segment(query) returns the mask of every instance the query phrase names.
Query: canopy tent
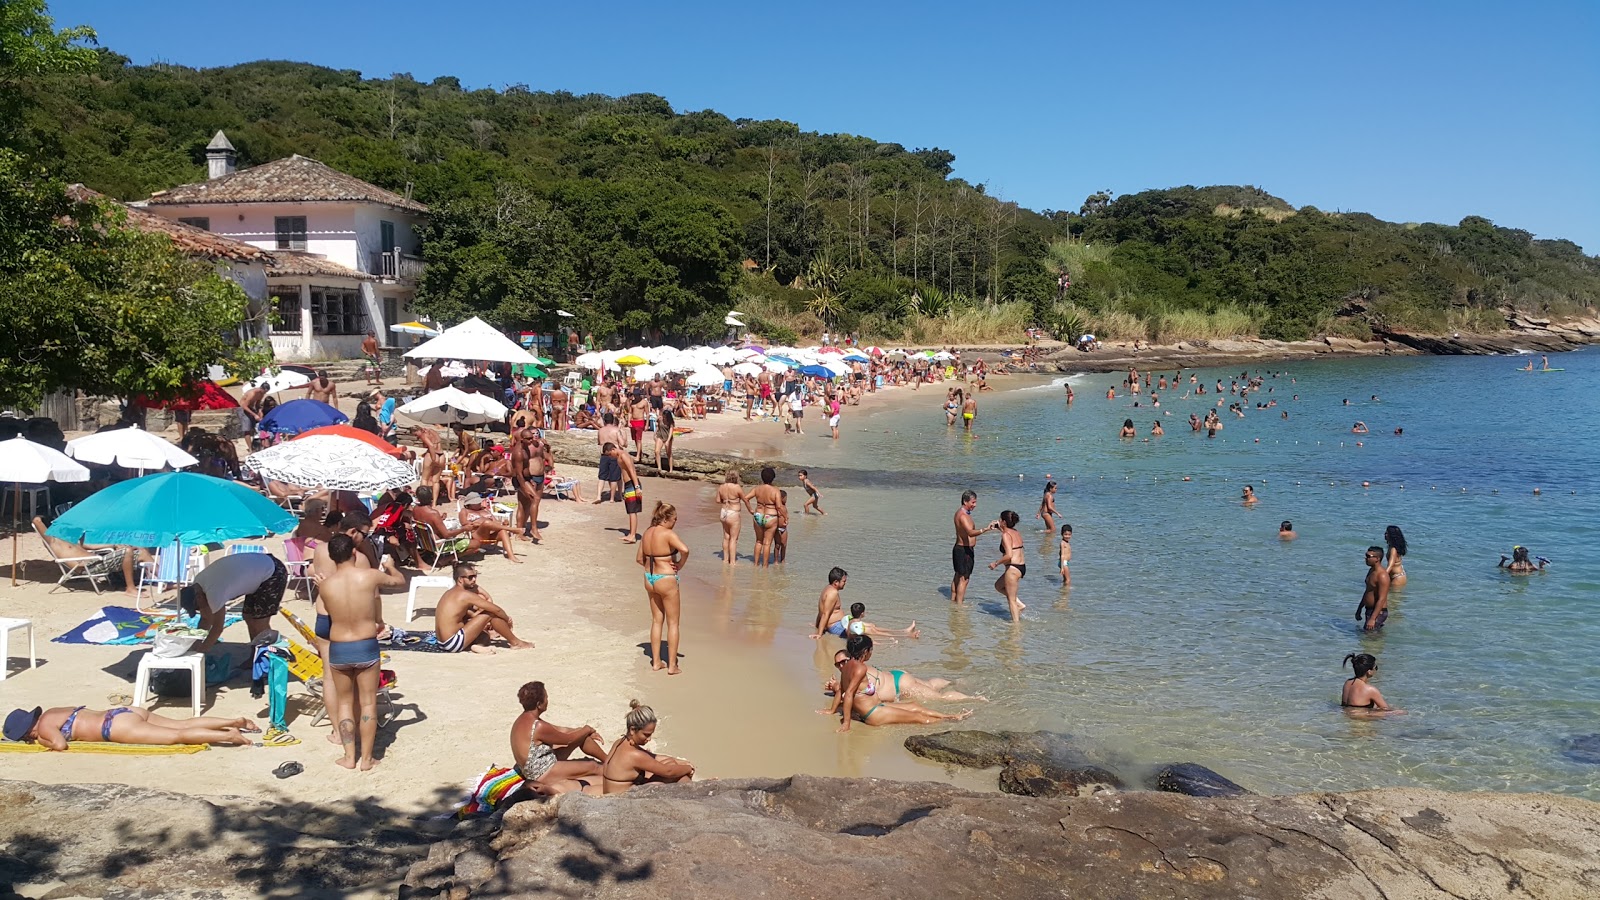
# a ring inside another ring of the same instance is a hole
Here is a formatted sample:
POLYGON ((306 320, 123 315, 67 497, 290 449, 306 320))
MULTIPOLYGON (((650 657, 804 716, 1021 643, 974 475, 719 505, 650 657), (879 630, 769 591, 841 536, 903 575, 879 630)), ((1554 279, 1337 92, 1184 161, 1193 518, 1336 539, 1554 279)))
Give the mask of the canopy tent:
MULTIPOLYGON (((17 518, 20 510, 20 484, 41 484, 49 481, 64 482, 87 482, 90 478, 89 470, 54 448, 32 442, 19 435, 0 443, 0 480, 13 482, 13 496, 12 587, 17 586, 17 537, 19 530, 17 518)), ((0 666, 7 662, 0 658, 0 666)))
POLYGON ((262 537, 294 530, 299 518, 256 492, 236 482, 190 472, 159 473, 115 484, 76 504, 53 523, 46 533, 66 541, 144 547, 164 547, 178 541, 193 544, 262 537))
POLYGON ((167 409, 187 411, 206 410, 217 410, 240 407, 239 402, 215 382, 210 380, 205 380, 196 385, 189 385, 176 399, 163 401, 151 399, 141 395, 134 397, 134 404, 149 409, 167 409))
POLYGON ((453 387, 446 387, 418 398, 398 408, 397 412, 409 418, 429 424, 448 424, 457 423, 469 425, 503 421, 509 413, 505 406, 487 396, 465 392, 453 387))
POLYGON ((138 471, 163 469, 169 466, 175 469, 196 465, 198 460, 169 441, 135 427, 100 432, 68 441, 65 454, 79 461, 105 465, 117 465, 138 471))
POLYGON ((447 329, 439 335, 405 353, 405 357, 411 359, 453 359, 521 364, 537 364, 537 358, 496 329, 476 317, 447 329))
POLYGON ((353 491, 382 491, 411 484, 418 478, 411 466, 358 439, 328 434, 305 436, 254 453, 244 460, 243 468, 258 473, 262 478, 310 488, 353 491))

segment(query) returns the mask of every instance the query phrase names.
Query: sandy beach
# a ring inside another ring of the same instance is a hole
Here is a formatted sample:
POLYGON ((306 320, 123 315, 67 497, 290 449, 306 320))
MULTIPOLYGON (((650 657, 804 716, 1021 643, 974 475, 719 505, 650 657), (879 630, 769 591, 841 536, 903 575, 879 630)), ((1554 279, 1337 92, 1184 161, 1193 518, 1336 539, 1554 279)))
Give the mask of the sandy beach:
MULTIPOLYGON (((561 726, 594 725, 608 744, 618 737, 630 698, 653 705, 662 719, 655 747, 696 762, 699 778, 803 773, 933 779, 992 790, 993 780, 928 763, 900 751, 896 733, 862 728, 843 738, 814 710, 824 703, 814 671, 787 671, 774 660, 795 654, 772 652, 772 633, 732 626, 731 610, 744 602, 718 580, 720 538, 710 484, 646 478, 644 526, 654 502, 663 498, 682 507, 680 528, 693 553, 684 584, 683 675, 652 674, 644 653, 649 621, 633 550, 619 541, 625 520, 620 507, 546 499, 541 508, 544 542, 522 547, 522 566, 491 553, 480 566, 481 582, 512 615, 519 635, 537 644, 531 652, 499 648, 495 656, 394 652, 385 666, 397 673, 398 718, 379 735, 380 765, 370 774, 351 773, 333 764, 340 750, 328 741, 329 727, 309 727, 315 704, 291 678, 288 729, 304 743, 287 747, 216 748, 191 755, 11 754, 5 758, 7 777, 59 784, 111 782, 204 795, 289 796, 332 803, 377 796, 397 810, 434 813, 491 765, 510 765, 508 729, 519 710, 515 690, 528 680, 543 680, 553 697, 548 719, 561 726), (280 782, 270 772, 287 759, 301 762, 305 773, 280 782)), ((39 665, 30 671, 15 633, 7 680, 0 682, 0 706, 115 706, 131 700, 136 665, 147 647, 58 644, 51 641, 92 617, 104 606, 133 606, 122 592, 56 587, 57 570, 32 530, 20 533, 18 578, 0 612, 33 621, 39 665)), ((731 411, 695 422, 683 446, 733 455, 768 456, 815 435, 786 439, 780 425, 731 411)), ((265 726, 266 699, 251 699, 247 667, 221 686, 209 684, 204 715, 253 717, 265 726)), ((813 573, 773 571, 793 585, 787 607, 768 611, 773 618, 809 616, 817 590, 813 573)), ((937 394, 898 388, 873 394, 845 412, 856 426, 875 409, 937 394)), ((384 594, 387 620, 415 631, 432 629, 431 604, 419 597, 417 618, 404 624, 406 593, 384 594)), ((224 634, 221 651, 246 660, 245 627, 237 623, 224 634)), ((151 709, 176 718, 189 715, 187 698, 152 700, 151 709)), ((595 471, 563 466, 584 480, 585 496, 592 499, 595 471)), ((289 594, 284 605, 309 620, 311 605, 289 594)), ((741 537, 747 553, 753 538, 747 516, 741 537)), ((273 552, 283 552, 279 538, 262 542, 273 552)))

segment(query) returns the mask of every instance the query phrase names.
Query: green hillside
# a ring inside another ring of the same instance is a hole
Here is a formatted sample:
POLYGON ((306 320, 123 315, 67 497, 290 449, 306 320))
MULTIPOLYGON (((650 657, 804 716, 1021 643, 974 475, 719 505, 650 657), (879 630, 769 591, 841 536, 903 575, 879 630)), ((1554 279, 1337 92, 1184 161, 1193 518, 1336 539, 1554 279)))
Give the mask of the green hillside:
POLYGON ((454 77, 423 84, 403 74, 381 79, 302 63, 269 61, 200 70, 167 64, 140 66, 102 49, 97 72, 26 77, 7 106, 1 140, 73 180, 126 200, 204 177, 204 144, 224 128, 248 166, 297 152, 420 200, 436 210, 424 247, 430 264, 419 303, 447 319, 474 312, 509 326, 539 323, 559 304, 596 332, 695 337, 719 333, 723 311, 737 305, 772 333, 820 330, 824 323, 885 340, 1017 340, 1027 324, 1155 339, 1256 334, 1295 339, 1318 333, 1364 334, 1370 322, 1418 330, 1498 330, 1503 305, 1559 315, 1600 304, 1600 260, 1567 241, 1545 240, 1471 216, 1457 225, 1405 225, 1293 205, 1253 187, 1187 187, 1091 197, 1078 210, 1035 212, 987 195, 983 186, 950 177, 953 154, 841 134, 818 134, 781 120, 732 120, 713 111, 674 111, 667 99, 647 93, 616 98, 523 88, 464 90, 454 77), (1363 298, 1364 319, 1335 316, 1354 297, 1363 298), (1058 301, 1057 274, 1069 273, 1073 287, 1058 301))

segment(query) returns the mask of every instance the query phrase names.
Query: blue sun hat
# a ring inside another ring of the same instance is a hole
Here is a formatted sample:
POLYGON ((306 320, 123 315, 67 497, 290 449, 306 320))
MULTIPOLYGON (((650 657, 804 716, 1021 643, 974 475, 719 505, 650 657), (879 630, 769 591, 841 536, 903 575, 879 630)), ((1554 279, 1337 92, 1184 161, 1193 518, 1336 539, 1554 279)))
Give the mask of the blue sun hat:
POLYGON ((42 714, 42 707, 36 707, 31 710, 17 709, 8 714, 5 720, 3 728, 3 735, 6 741, 21 741, 33 728, 42 714))

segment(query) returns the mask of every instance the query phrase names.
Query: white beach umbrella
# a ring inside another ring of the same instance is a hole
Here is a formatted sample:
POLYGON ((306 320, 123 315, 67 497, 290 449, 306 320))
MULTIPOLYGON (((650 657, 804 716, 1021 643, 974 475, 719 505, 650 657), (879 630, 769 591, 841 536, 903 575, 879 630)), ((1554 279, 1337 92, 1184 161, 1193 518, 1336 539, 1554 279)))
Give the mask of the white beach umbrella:
POLYGON ((853 350, 843 355, 842 359, 846 361, 866 363, 871 361, 869 357, 859 351, 853 350))
POLYGON ((268 394, 276 394, 285 390, 303 387, 311 382, 311 378, 301 372, 286 369, 272 375, 261 375, 250 382, 251 387, 263 387, 268 394))
POLYGON ((714 365, 730 365, 742 358, 730 348, 724 346, 713 348, 704 356, 706 360, 714 365))
POLYGON ((741 362, 733 366, 731 371, 735 374, 739 375, 750 376, 756 375, 763 371, 763 367, 752 362, 741 362))
POLYGON ((709 387, 722 385, 725 379, 720 371, 710 368, 701 368, 692 372, 687 376, 686 380, 689 385, 697 387, 709 387))
POLYGON ((954 355, 945 350, 941 350, 933 354, 932 358, 941 361, 949 361, 955 359, 954 355))
POLYGON ((312 435, 269 447, 251 455, 244 460, 243 467, 258 474, 263 478, 306 487, 354 491, 382 491, 411 484, 418 478, 410 465, 360 440, 337 435, 312 435))
POLYGON ((836 359, 825 359, 818 364, 832 372, 837 376, 849 374, 850 370, 848 365, 836 359))
POLYGON ((766 370, 771 373, 777 374, 785 372, 790 370, 791 366, 786 363, 775 360, 769 360, 764 365, 766 370))
MULTIPOLYGON (((9 481, 13 483, 13 541, 12 586, 16 586, 18 515, 20 508, 20 487, 21 483, 40 484, 51 481, 60 482, 87 482, 90 478, 89 470, 54 448, 35 443, 19 435, 0 442, 0 482, 9 481)), ((0 665, 4 665, 6 660, 0 660, 0 665)))
POLYGON ((641 365, 635 366, 632 371, 635 379, 645 381, 654 379, 662 370, 658 367, 654 365, 646 363, 641 365))
POLYGON ((445 424, 460 423, 464 425, 480 424, 503 421, 509 412, 502 404, 491 398, 462 391, 454 387, 446 387, 418 398, 398 408, 397 412, 415 420, 430 424, 445 424))
POLYGON ((116 465, 140 471, 157 470, 170 466, 175 469, 196 465, 198 460, 169 441, 134 426, 89 435, 67 442, 66 454, 78 461, 106 465, 116 465))
POLYGON ((602 353, 590 351, 579 355, 574 361, 575 366, 588 370, 599 370, 605 363, 602 353))
POLYGON ((686 354, 679 354, 660 363, 657 367, 661 372, 676 373, 687 373, 711 364, 710 360, 699 358, 686 354))
POLYGON ((737 358, 749 360, 763 357, 767 355, 761 351, 746 347, 733 352, 737 358))
POLYGON ((537 358, 489 324, 475 317, 443 332, 406 353, 404 357, 412 359, 453 359, 537 365, 537 358))

